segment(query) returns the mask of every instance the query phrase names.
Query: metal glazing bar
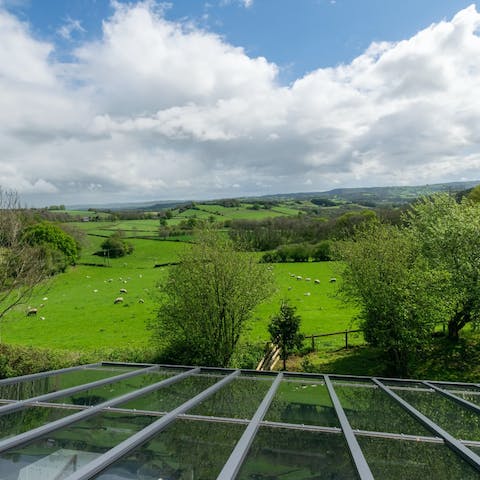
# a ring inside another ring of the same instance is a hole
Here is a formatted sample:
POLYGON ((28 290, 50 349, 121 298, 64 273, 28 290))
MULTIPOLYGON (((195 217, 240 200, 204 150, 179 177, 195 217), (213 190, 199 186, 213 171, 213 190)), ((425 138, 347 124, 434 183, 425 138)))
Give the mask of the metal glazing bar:
POLYGON ((233 380, 240 374, 240 370, 235 370, 230 374, 170 412, 164 416, 130 437, 102 455, 90 462, 82 468, 65 479, 66 480, 84 480, 91 479, 94 475, 98 474, 117 460, 128 454, 137 447, 149 440, 159 433, 177 418, 179 414, 184 413, 198 404, 222 388, 233 380))
POLYGON ((0 380, 0 386, 27 381, 64 373, 69 372, 76 371, 89 368, 102 366, 101 362, 96 363, 88 364, 73 367, 69 367, 61 369, 42 372, 37 373, 23 376, 12 377, 0 380))
POLYGON ((109 408, 129 401, 158 389, 163 388, 179 381, 193 374, 198 373, 200 369, 196 368, 179 374, 143 388, 126 394, 95 406, 39 427, 29 431, 0 441, 0 453, 35 439, 41 436, 72 424, 81 420, 84 420, 109 408))
POLYGON ((435 385, 427 381, 422 383, 433 389, 437 392, 446 397, 475 412, 480 414, 480 406, 473 403, 467 400, 457 396, 450 392, 438 387, 435 385))
POLYGON ((283 373, 279 373, 264 398, 238 442, 217 478, 217 480, 233 480, 238 473, 245 458, 262 421, 272 401, 276 391, 283 377, 283 373))
POLYGON ((411 415, 423 424, 427 428, 435 434, 443 438, 447 445, 475 468, 480 471, 480 457, 464 445, 457 439, 443 429, 399 396, 376 378, 372 378, 373 382, 398 403, 411 415))
POLYGON ((347 418, 328 375, 324 376, 325 383, 341 426, 343 433, 359 476, 361 480, 373 480, 374 478, 368 465, 347 418))
POLYGON ((28 404, 35 402, 45 402, 57 398, 75 394, 76 393, 119 381, 151 371, 158 370, 157 366, 147 368, 137 369, 118 375, 111 377, 109 377, 85 384, 83 384, 65 389, 56 391, 22 400, 16 402, 8 405, 0 406, 0 415, 12 412, 23 408, 28 404))
MULTIPOLYGON (((108 366, 117 367, 135 367, 144 368, 153 366, 157 366, 158 367, 160 365, 149 363, 122 362, 108 361, 103 361, 102 363, 101 361, 101 366, 108 367, 108 366)), ((191 367, 189 368, 193 368, 195 367, 191 367)))

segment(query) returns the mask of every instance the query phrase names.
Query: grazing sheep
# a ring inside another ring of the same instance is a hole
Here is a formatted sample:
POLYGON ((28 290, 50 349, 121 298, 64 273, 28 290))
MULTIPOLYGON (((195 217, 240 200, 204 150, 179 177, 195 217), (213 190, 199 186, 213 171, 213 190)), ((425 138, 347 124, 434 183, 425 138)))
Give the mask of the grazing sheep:
POLYGON ((33 316, 37 315, 38 311, 38 309, 36 308, 29 308, 27 312, 27 316, 33 316))
POLYGON ((123 302, 124 301, 123 297, 118 297, 114 300, 114 304, 118 304, 123 302))
POLYGON ((120 293, 126 294, 127 292, 128 291, 124 288, 121 288, 120 291, 120 293))
POLYGON ((45 320, 45 317, 43 316, 40 317, 41 320, 45 320))
POLYGON ((94 293, 98 293, 98 289, 94 289, 93 291, 94 293))
POLYGON ((296 276, 297 280, 302 280, 302 276, 297 276, 297 278, 296 276))
POLYGON ((311 281, 311 279, 312 278, 309 277, 305 278, 305 281, 311 281))
POLYGON ((330 278, 329 282, 331 283, 335 283, 336 282, 336 278, 330 278))
POLYGON ((143 304, 144 302, 144 301, 141 297, 139 300, 139 303, 143 304))
POLYGON ((315 279, 314 282, 316 284, 320 284, 320 280, 319 279, 315 279))
POLYGON ((48 297, 43 297, 42 301, 43 300, 44 301, 48 300, 48 297))
POLYGON ((292 288, 290 285, 288 288, 289 292, 292 288))
POLYGON ((305 292, 304 294, 305 296, 309 296, 312 294, 309 292, 305 292))

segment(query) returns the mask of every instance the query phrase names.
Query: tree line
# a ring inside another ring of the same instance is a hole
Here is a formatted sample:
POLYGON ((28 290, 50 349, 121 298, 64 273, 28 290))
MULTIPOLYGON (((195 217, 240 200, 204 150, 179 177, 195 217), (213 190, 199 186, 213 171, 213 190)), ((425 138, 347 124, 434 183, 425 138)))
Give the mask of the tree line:
POLYGON ((389 225, 378 221, 363 224, 355 233, 351 240, 336 243, 338 258, 344 261, 343 291, 347 299, 355 301, 360 307, 360 318, 366 340, 372 345, 383 349, 396 374, 407 375, 415 363, 430 346, 435 333, 444 330, 450 340, 457 340, 461 331, 468 325, 477 325, 480 318, 480 204, 464 197, 460 202, 448 194, 439 194, 419 201, 403 215, 402 225, 389 225))

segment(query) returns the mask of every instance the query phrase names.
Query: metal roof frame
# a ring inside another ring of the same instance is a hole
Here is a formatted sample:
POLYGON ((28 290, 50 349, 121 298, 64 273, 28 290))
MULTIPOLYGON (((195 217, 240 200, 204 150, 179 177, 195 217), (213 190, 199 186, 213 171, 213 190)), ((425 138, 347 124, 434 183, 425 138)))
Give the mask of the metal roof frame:
POLYGON ((395 390, 429 391, 447 398, 460 409, 468 409, 476 414, 480 414, 480 406, 465 399, 446 389, 450 386, 474 388, 473 394, 480 388, 476 383, 413 380, 347 375, 329 375, 292 372, 259 372, 254 370, 207 367, 158 365, 143 363, 103 362, 98 363, 1 380, 0 385, 7 385, 86 368, 117 366, 133 367, 132 371, 58 391, 20 400, 5 399, 0 407, 0 415, 31 407, 58 408, 72 409, 75 413, 26 432, 0 441, 0 453, 22 446, 47 434, 69 426, 103 412, 115 412, 134 415, 148 415, 159 418, 69 476, 66 480, 86 480, 94 477, 141 445, 154 437, 176 420, 228 423, 244 425, 245 429, 218 476, 216 480, 232 480, 236 478, 249 452, 258 430, 263 427, 277 428, 343 435, 358 478, 372 480, 374 477, 356 437, 365 436, 405 441, 444 444, 475 469, 480 472, 480 457, 467 447, 480 447, 480 440, 461 440, 456 438, 395 393, 395 390), (335 391, 335 385, 342 385, 343 380, 345 385, 379 389, 391 398, 416 420, 432 432, 433 436, 419 436, 388 432, 352 429, 345 411, 335 391), (281 382, 303 382, 307 383, 318 382, 324 384, 341 428, 316 425, 265 421, 264 418, 281 382), (234 380, 246 378, 253 380, 273 379, 272 384, 251 419, 199 415, 189 414, 190 410, 234 380), (171 411, 165 412, 122 408, 122 404, 159 389, 165 388, 190 376, 199 374, 219 378, 216 382, 171 411), (175 371, 171 377, 104 402, 94 406, 59 404, 52 401, 75 393, 110 384, 135 376, 168 368, 181 369, 186 371, 175 371), (384 385, 385 380, 391 385, 384 385))

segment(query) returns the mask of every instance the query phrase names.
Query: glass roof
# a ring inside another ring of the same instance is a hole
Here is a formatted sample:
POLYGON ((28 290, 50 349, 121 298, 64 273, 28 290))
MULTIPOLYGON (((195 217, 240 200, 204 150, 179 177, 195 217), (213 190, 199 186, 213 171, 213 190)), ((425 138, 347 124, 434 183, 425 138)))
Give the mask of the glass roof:
POLYGON ((104 362, 9 379, 0 380, 0 480, 134 480, 215 480, 237 479, 250 480, 386 479, 425 480, 480 479, 480 386, 476 384, 293 373, 104 362))

